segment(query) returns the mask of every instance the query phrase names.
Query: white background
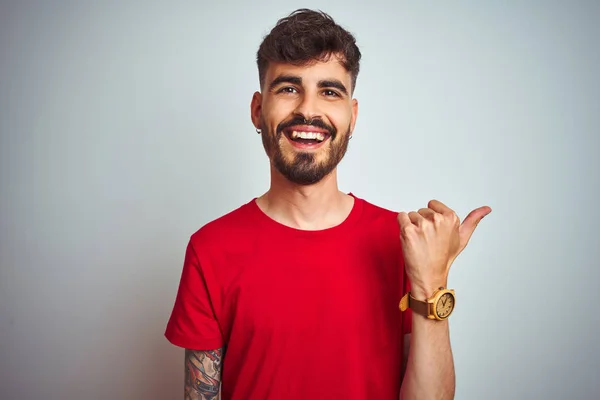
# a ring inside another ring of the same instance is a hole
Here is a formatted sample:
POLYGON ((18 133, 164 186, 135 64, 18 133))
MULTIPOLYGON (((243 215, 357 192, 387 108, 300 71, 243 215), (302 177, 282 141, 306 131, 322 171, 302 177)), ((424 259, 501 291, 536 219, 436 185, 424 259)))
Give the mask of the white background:
POLYGON ((258 85, 254 55, 261 40, 279 18, 300 7, 320 7, 355 34, 364 56, 356 93, 360 106, 358 125, 348 153, 340 168, 340 188, 396 211, 418 209, 433 197, 442 200, 463 216, 480 205, 490 205, 494 212, 481 223, 465 253, 455 262, 450 279, 459 299, 450 325, 457 372, 457 399, 591 399, 600 397, 600 361, 598 297, 600 245, 599 235, 600 141, 600 3, 589 1, 406 2, 262 1, 258 2, 146 1, 12 1, 0 3, 0 399, 179 399, 183 390, 183 351, 169 344, 162 335, 174 301, 188 237, 200 226, 263 193, 268 185, 268 162, 249 118, 249 102, 258 85))

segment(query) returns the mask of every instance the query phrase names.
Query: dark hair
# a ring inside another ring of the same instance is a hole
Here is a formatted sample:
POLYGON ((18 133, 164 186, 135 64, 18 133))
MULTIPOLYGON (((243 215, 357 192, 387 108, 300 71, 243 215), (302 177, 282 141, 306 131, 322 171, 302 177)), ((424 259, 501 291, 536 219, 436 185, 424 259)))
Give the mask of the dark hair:
POLYGON ((293 12, 288 16, 279 20, 276 25, 263 40, 257 52, 257 62, 261 87, 263 86, 267 68, 270 62, 278 62, 299 65, 304 65, 314 61, 325 61, 333 55, 339 55, 346 70, 352 74, 352 91, 354 89, 359 71, 359 65, 361 54, 354 36, 337 24, 332 17, 323 12, 306 9, 300 9, 293 12))

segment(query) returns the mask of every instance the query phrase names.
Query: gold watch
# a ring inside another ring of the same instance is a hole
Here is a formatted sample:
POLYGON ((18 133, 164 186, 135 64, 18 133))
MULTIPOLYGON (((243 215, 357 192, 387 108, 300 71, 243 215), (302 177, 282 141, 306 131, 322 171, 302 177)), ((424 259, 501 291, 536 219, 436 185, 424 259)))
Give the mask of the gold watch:
POLYGON ((414 312, 424 316, 429 319, 436 320, 445 320, 450 316, 454 309, 455 305, 455 294, 454 290, 441 287, 435 291, 431 297, 423 301, 415 299, 409 292, 404 295, 400 302, 399 307, 402 312, 409 308, 414 312))

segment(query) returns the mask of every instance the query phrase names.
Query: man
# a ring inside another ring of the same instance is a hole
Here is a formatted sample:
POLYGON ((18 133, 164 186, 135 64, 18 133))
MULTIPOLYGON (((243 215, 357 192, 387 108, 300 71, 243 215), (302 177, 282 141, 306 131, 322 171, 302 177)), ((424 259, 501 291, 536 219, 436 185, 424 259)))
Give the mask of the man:
POLYGON ((466 245, 479 220, 492 211, 486 206, 473 211, 462 224, 452 210, 436 200, 416 212, 397 213, 377 207, 358 197, 338 191, 336 167, 345 154, 357 119, 358 103, 352 97, 359 69, 360 52, 352 35, 336 24, 327 14, 300 9, 278 23, 260 45, 257 59, 261 91, 253 95, 250 115, 270 160, 271 186, 265 194, 202 227, 190 238, 174 309, 165 336, 175 345, 185 348, 185 399, 255 400, 338 399, 348 400, 443 399, 454 397, 454 371, 447 318, 454 304, 453 292, 446 289, 449 266, 466 245))

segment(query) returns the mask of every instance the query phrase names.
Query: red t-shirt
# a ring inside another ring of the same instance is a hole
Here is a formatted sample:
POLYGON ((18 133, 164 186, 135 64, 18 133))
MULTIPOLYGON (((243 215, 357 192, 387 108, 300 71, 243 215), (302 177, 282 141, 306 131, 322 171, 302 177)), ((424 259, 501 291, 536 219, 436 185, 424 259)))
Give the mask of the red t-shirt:
POLYGON ((192 236, 187 249, 178 293, 165 335, 175 345, 196 350, 209 350, 225 347, 222 371, 222 400, 298 400, 302 399, 397 400, 400 391, 403 336, 411 330, 411 312, 400 313, 399 301, 408 288, 401 251, 397 214, 355 197, 354 206, 345 221, 335 227, 318 231, 303 231, 279 224, 262 212, 254 200, 203 227, 192 236))

